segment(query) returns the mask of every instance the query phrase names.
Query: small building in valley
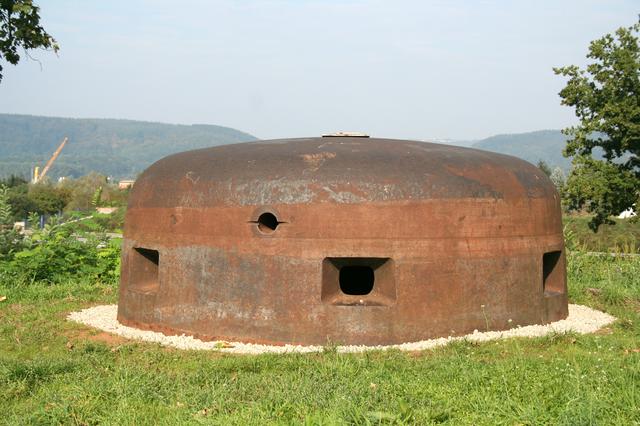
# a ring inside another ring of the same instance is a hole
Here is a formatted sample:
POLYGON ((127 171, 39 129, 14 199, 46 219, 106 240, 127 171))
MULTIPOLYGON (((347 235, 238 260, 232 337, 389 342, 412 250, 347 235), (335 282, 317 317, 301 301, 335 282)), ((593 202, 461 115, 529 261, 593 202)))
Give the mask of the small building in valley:
POLYGON ((135 180, 120 180, 118 183, 118 188, 122 190, 128 189, 133 187, 135 180))

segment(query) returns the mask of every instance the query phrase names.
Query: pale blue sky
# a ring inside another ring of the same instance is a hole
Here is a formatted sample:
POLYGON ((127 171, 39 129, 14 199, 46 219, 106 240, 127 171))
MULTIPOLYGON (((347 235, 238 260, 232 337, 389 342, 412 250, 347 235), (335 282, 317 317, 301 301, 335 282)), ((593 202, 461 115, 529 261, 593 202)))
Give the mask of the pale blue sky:
POLYGON ((564 82, 551 71, 552 66, 583 63, 589 41, 637 20, 640 2, 628 0, 514 1, 400 1, 354 0, 347 1, 293 0, 180 1, 124 0, 116 1, 40 0, 44 26, 61 44, 59 56, 43 52, 33 54, 43 63, 25 60, 16 67, 6 65, 0 88, 0 112, 72 117, 123 118, 186 124, 201 123, 231 126, 263 138, 310 136, 341 130, 363 131, 372 135, 416 139, 440 138, 477 139, 495 134, 564 127, 574 121, 572 110, 560 106, 557 94, 564 82))

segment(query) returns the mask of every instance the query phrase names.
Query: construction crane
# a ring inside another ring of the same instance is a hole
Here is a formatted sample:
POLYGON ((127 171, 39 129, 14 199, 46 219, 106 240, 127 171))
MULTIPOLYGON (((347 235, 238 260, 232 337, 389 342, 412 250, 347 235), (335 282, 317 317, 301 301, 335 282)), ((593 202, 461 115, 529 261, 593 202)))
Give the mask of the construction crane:
POLYGON ((39 167, 35 167, 33 179, 33 183, 37 183, 41 181, 46 175, 49 170, 59 155, 61 151, 64 147, 69 138, 65 137, 52 156, 48 161, 43 169, 41 173, 39 173, 39 167))

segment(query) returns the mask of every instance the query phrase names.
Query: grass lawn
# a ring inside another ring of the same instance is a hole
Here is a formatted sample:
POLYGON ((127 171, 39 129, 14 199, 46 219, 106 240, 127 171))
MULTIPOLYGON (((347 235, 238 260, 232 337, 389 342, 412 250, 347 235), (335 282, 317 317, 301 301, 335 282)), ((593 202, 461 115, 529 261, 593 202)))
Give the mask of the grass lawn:
POLYGON ((615 225, 601 225, 596 233, 592 232, 588 227, 588 223, 592 217, 588 215, 572 215, 563 217, 565 228, 565 234, 573 234, 573 242, 579 247, 585 250, 592 251, 613 252, 640 253, 640 221, 634 222, 628 219, 614 219, 615 225))
POLYGON ((640 424, 640 259, 597 257, 573 253, 569 258, 570 300, 603 310, 620 318, 611 327, 593 335, 564 334, 532 339, 514 339, 479 344, 464 342, 418 353, 393 351, 358 354, 339 354, 330 348, 319 354, 236 356, 212 352, 180 351, 114 337, 65 320, 68 311, 116 301, 116 287, 83 283, 49 286, 35 284, 16 288, 9 283, 0 283, 0 294, 8 297, 0 305, 0 423, 15 424, 266 424, 525 424, 529 425, 550 424, 640 424))

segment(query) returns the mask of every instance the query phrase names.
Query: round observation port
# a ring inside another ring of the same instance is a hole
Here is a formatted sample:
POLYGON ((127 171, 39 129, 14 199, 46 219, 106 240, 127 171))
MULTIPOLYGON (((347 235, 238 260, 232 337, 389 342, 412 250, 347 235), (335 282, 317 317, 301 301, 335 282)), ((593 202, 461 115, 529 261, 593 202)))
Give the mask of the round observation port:
POLYGON ((257 221, 259 230, 264 233, 270 233, 274 232, 280 223, 277 218, 273 213, 269 212, 265 212, 259 216, 257 221))

